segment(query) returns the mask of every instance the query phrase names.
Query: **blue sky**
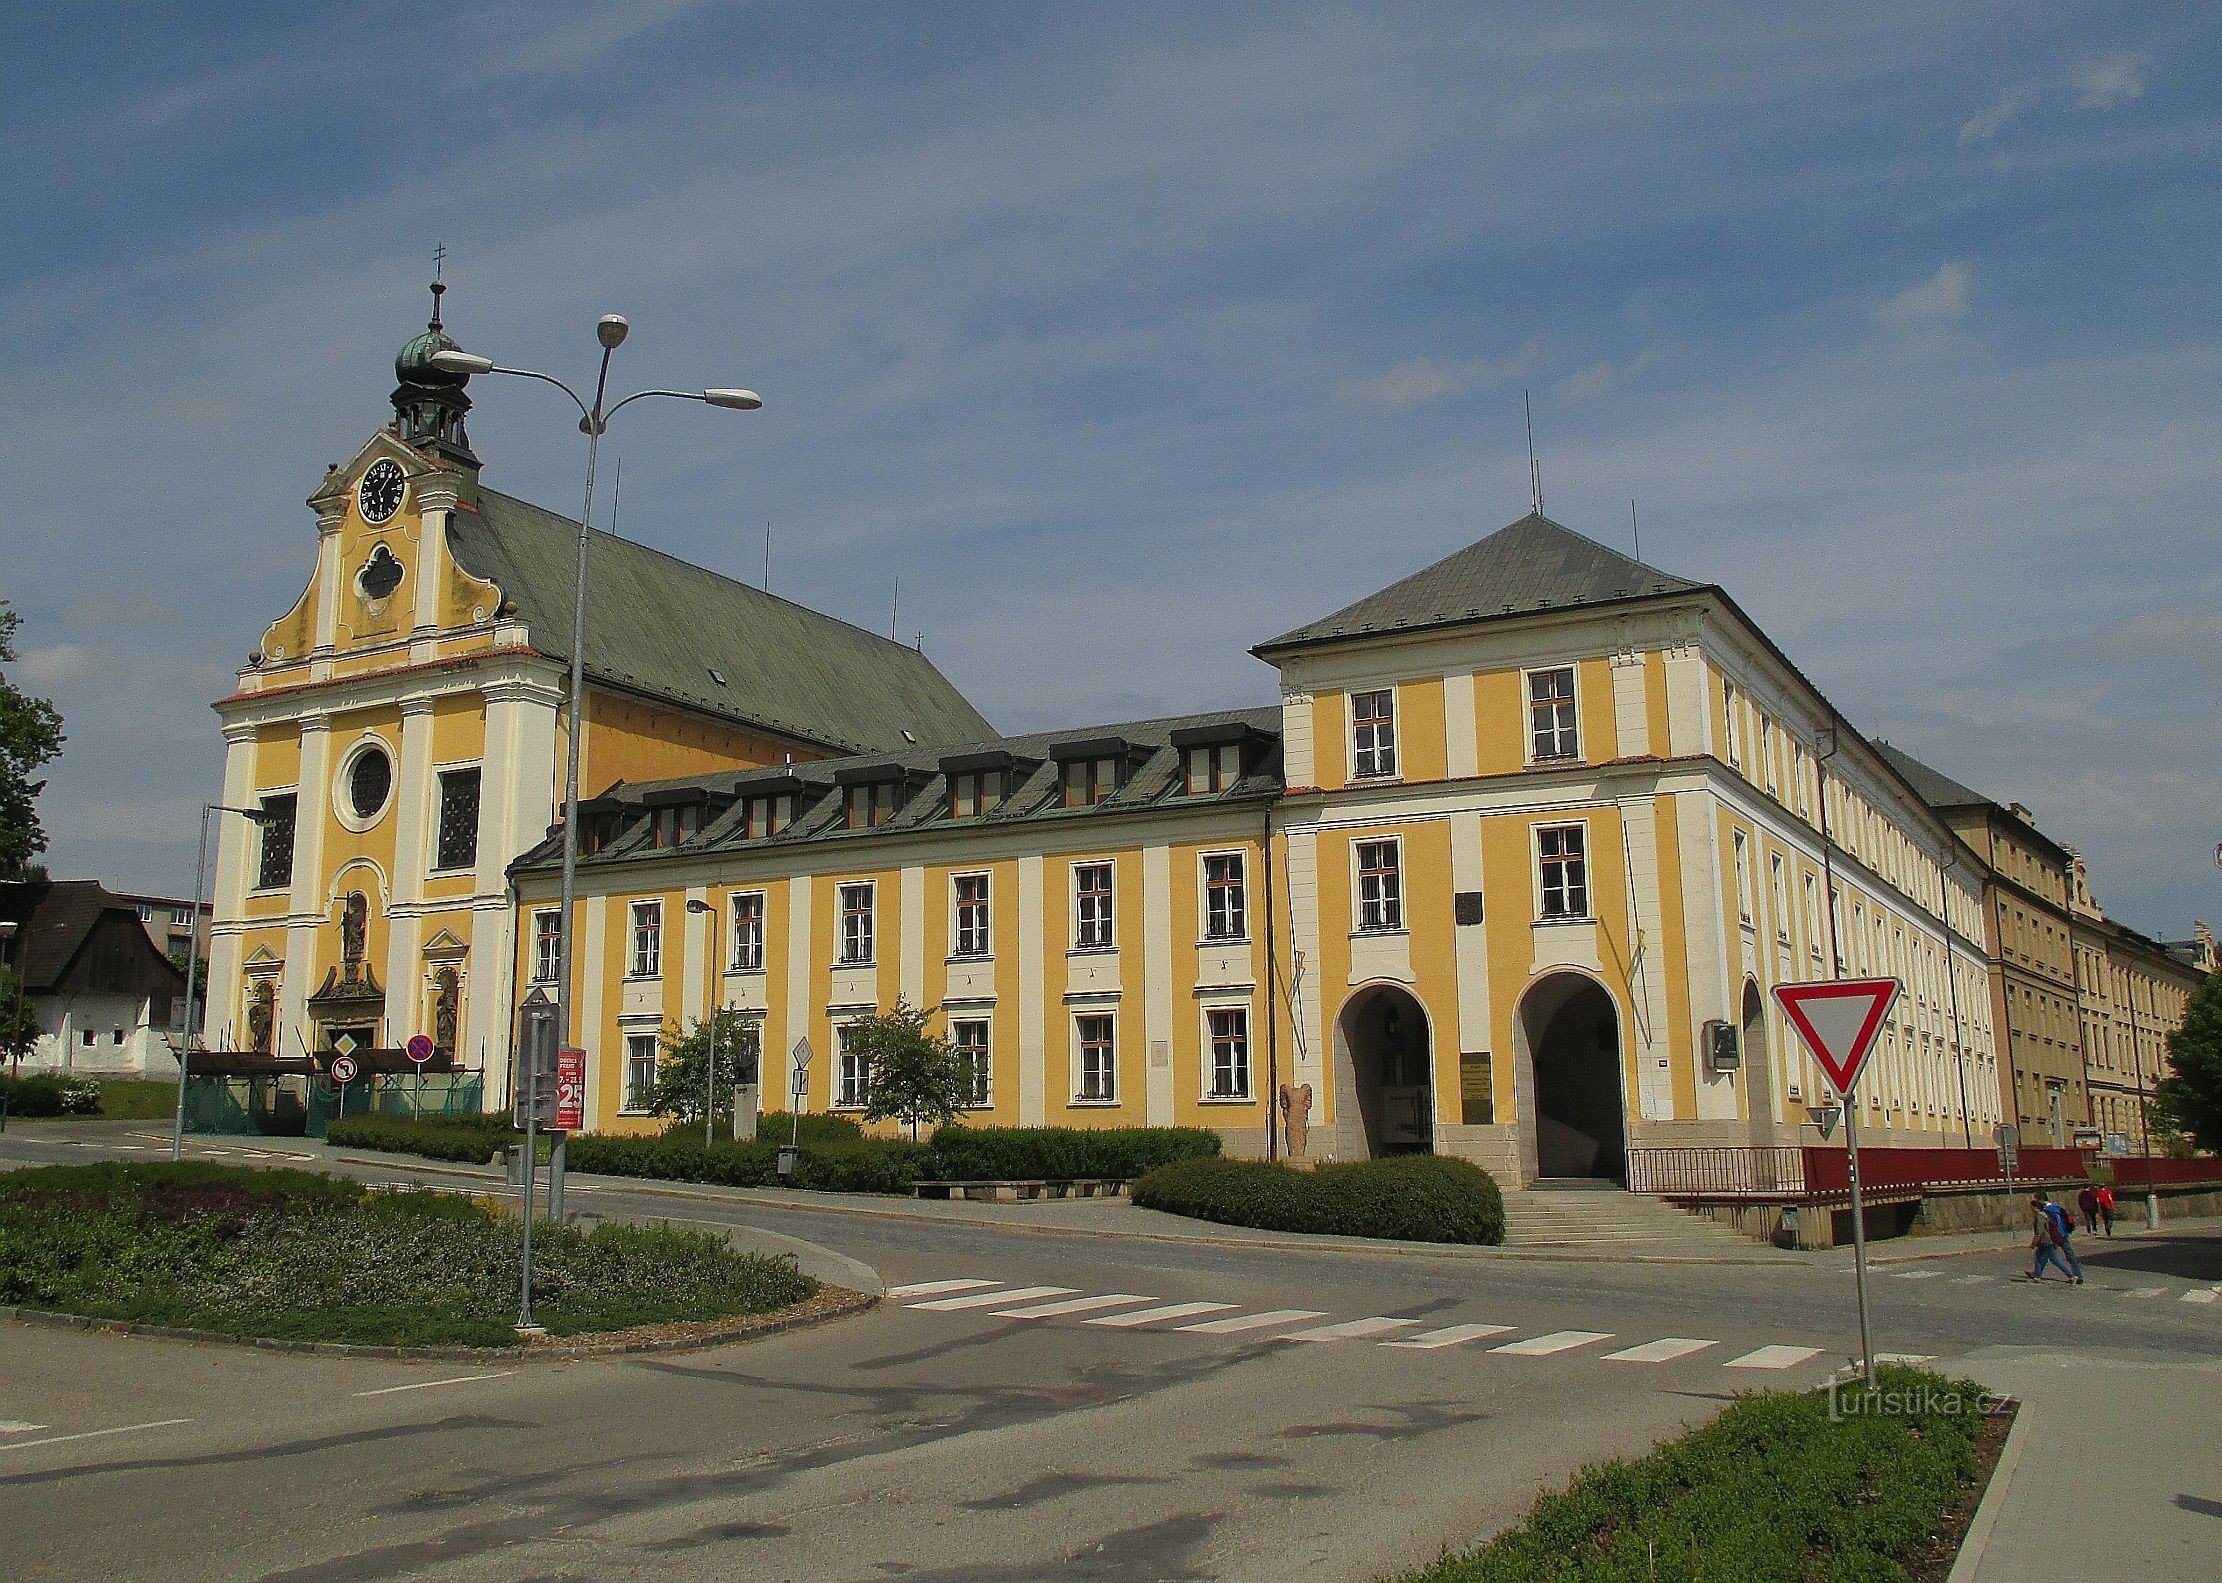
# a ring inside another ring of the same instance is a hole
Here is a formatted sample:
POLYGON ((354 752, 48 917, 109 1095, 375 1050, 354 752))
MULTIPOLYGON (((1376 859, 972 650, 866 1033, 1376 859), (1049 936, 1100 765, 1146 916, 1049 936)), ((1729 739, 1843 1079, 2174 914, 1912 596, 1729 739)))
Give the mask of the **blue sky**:
MULTIPOLYGON (((314 547, 307 492, 387 417, 392 353, 422 322, 432 245, 448 246, 448 326, 471 349, 590 378, 596 316, 632 318, 619 376, 629 384, 752 384, 771 404, 753 417, 647 403, 612 429, 624 533, 753 580, 772 521, 774 589, 883 631, 899 575, 901 626, 1006 730, 1270 700, 1273 677, 1244 650, 1491 531, 1527 508, 1521 393, 1531 389, 1551 515, 1615 544, 1639 501, 1646 560, 1725 585, 1855 721, 2039 819, 2090 856, 2101 901, 2130 924, 2169 936, 2221 911, 2221 689, 2222 320, 2211 265, 2222 249, 2222 15, 2198 5, 1750 7, 820 7, 637 1, 617 5, 274 6, 64 8, 0 60, 9 188, 0 587, 26 617, 17 676, 58 699, 72 738, 44 802, 55 869, 148 888, 190 884, 194 810, 220 783, 213 699, 306 578, 314 547)), ((491 484, 569 510, 581 459, 555 393, 481 380, 471 430, 491 484)))

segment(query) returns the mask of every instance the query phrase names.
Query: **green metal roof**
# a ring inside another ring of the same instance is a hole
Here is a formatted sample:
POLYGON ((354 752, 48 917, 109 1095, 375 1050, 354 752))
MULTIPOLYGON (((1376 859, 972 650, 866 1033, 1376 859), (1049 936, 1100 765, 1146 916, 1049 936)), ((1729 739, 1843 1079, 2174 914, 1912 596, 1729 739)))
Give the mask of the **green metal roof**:
POLYGON ((1537 514, 1532 514, 1330 615, 1280 635, 1252 650, 1260 656, 1300 646, 1700 589, 1701 585, 1651 567, 1537 514))
MULTIPOLYGON (((591 679, 839 750, 896 749, 920 744, 986 738, 994 729, 921 652, 638 543, 594 529, 589 552, 586 672, 591 679)), ((494 583, 528 623, 535 650, 567 661, 575 590, 576 521, 482 487, 476 512, 459 509, 451 519, 450 548, 459 566, 494 583)))

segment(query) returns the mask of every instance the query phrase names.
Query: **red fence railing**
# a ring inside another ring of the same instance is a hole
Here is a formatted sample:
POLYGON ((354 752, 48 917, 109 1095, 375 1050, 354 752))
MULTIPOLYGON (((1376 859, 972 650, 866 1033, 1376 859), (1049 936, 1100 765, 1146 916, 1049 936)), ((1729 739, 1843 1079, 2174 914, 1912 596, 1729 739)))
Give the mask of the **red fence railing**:
MULTIPOLYGON (((2030 1185, 2083 1180, 2086 1174, 2085 1157, 2079 1149, 2054 1147, 2021 1149, 2011 1177, 2001 1170, 1995 1151, 1988 1149, 1934 1149, 1886 1147, 1863 1150, 1860 1157, 1863 1191, 1881 1196, 1937 1188, 2030 1185)), ((1849 1156, 1843 1147, 1803 1147, 1805 1180, 1809 1195, 1831 1198, 1849 1195, 1849 1156)))
POLYGON ((2155 1185, 2166 1186, 2210 1183, 2222 1185, 2222 1158, 2212 1157, 2185 1159, 2112 1156, 2101 1155, 2093 1162, 2096 1167, 2111 1167, 2114 1187, 2155 1185))

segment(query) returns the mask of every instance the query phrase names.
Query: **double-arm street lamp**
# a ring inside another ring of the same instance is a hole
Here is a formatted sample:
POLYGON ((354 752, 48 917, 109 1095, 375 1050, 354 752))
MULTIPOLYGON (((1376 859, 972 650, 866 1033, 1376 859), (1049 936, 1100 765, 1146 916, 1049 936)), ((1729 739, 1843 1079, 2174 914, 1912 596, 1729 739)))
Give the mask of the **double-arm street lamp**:
POLYGON ((188 976, 183 1033, 177 1052, 179 1068, 171 1154, 173 1162, 181 1159, 189 1059, 195 1031, 195 1004, 200 962, 199 915, 204 886, 210 823, 215 813, 236 813, 259 827, 269 823, 271 816, 262 810, 210 803, 203 805, 193 900, 194 927, 188 941, 188 976))
MULTIPOLYGON (((625 318, 613 314, 601 317, 596 332, 602 351, 591 404, 562 380, 542 372, 499 365, 491 359, 450 347, 433 352, 427 361, 439 371, 457 375, 504 374, 536 380, 563 390, 580 410, 579 428, 588 438, 584 497, 576 546, 574 602, 569 661, 569 719, 564 802, 556 1020, 560 1043, 572 1039, 571 1007, 575 971, 573 916, 578 848, 579 773, 581 760, 589 543, 598 443, 613 415, 633 402, 653 396, 687 400, 730 410, 753 411, 764 404, 754 391, 735 388, 710 388, 697 391, 658 389, 639 391, 605 406, 611 356, 629 333, 625 318)), ((559 1216, 565 1134, 556 1132, 551 1153, 550 1213, 559 1216)))

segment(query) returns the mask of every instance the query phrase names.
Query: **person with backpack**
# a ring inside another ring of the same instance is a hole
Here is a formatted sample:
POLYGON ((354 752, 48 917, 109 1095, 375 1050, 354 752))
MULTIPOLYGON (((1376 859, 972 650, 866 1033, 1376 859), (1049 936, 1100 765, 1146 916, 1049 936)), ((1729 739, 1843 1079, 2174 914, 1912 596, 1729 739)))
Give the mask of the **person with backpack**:
POLYGON ((2054 1204, 2042 1193, 2031 1195, 2034 1265, 2028 1279, 2033 1282, 2043 1280, 2046 1265, 2057 1262, 2070 1284, 2084 1284, 2079 1262, 2070 1244, 2073 1227, 2073 1219, 2064 1208, 2054 1204))
POLYGON ((2087 1183, 2077 1196, 2077 1205, 2083 1221, 2083 1228, 2086 1233, 2095 1234, 2098 1229, 2099 1207, 2099 1194, 2095 1184, 2087 1183))
POLYGON ((2116 1204, 2115 1196, 2110 1186, 2100 1183, 2097 1193, 2100 1216, 2104 1227, 2105 1235, 2111 1238, 2114 1233, 2115 1212, 2116 1204))

